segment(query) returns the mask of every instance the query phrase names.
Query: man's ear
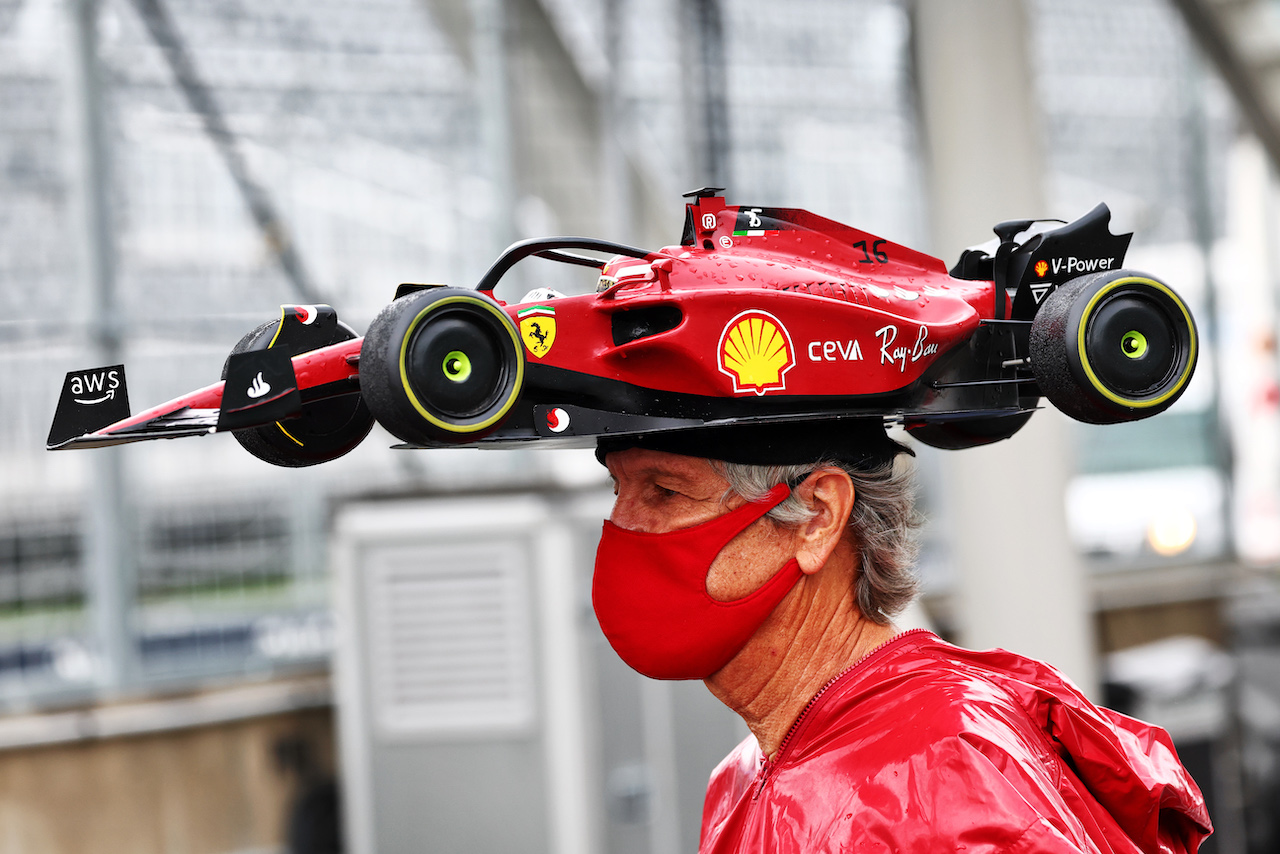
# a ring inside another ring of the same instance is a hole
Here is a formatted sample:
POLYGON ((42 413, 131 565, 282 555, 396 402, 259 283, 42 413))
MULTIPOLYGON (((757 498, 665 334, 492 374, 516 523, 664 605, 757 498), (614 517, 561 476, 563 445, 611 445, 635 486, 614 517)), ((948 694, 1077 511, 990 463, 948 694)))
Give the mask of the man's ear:
POLYGON ((838 467, 820 468, 796 488, 802 500, 816 511, 815 516, 799 526, 799 548, 795 557, 801 569, 806 575, 815 573, 827 563, 845 533, 853 507, 855 492, 850 476, 838 467))

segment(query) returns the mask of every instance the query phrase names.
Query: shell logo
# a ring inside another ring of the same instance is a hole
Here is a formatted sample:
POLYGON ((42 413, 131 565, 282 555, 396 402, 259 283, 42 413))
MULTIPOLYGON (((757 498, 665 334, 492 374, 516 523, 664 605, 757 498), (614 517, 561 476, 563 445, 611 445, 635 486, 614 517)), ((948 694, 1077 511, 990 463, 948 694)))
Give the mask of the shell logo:
POLYGON ((1043 278, 1049 270, 1049 266, 1046 260, 1041 260, 1036 263, 1034 268, 1037 276, 1043 278))
POLYGON ((735 393, 753 392, 757 395, 785 389, 785 373, 795 366, 794 349, 789 334, 781 322, 769 313, 758 310, 748 310, 737 315, 727 323, 721 335, 718 351, 719 369, 733 379, 735 393))

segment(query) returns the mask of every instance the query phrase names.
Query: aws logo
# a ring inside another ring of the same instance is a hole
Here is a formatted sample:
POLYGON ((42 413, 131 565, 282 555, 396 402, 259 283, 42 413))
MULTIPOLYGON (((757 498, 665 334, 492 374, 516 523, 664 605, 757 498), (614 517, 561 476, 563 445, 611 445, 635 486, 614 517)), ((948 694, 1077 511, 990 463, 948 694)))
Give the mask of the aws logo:
POLYGON ((68 376, 68 389, 75 403, 82 405, 95 405, 113 399, 121 385, 120 370, 113 368, 68 376))
POLYGON ((726 324, 720 338, 718 353, 719 369, 733 379, 735 393, 753 392, 758 395, 785 389, 785 373, 795 366, 794 348, 789 334, 781 322, 771 314, 758 310, 748 310, 737 315, 726 324))

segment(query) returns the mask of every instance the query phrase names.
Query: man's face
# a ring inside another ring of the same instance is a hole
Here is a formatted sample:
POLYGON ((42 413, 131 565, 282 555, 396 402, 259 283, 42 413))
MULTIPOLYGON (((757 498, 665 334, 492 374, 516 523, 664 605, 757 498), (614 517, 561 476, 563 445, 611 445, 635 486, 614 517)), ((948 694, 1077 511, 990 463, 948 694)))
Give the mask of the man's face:
MULTIPOLYGON (((707 459, 637 448, 608 453, 605 462, 613 481, 616 498, 610 520, 619 527, 644 533, 663 533, 694 526, 742 506, 746 501, 736 494, 722 501, 730 485, 712 467, 707 459)), ((762 518, 733 539, 720 553, 710 568, 706 582, 707 592, 714 600, 727 601, 749 595, 766 582, 796 551, 796 533, 762 518)))

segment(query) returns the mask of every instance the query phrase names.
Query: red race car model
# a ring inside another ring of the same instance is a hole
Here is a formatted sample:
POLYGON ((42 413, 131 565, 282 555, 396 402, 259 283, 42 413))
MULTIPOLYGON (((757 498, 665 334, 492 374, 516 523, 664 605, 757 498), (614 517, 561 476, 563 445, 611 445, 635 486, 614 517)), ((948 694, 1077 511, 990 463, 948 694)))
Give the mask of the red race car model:
POLYGON ((49 449, 95 447, 133 441, 231 431, 252 454, 277 465, 302 466, 333 459, 356 447, 376 421, 409 446, 591 446, 598 437, 752 422, 877 417, 902 423, 920 442, 961 449, 1010 437, 1028 420, 1042 395, 1075 419, 1099 424, 1133 420, 1163 412, 1185 391, 1196 362, 1199 339, 1186 303, 1163 282, 1121 266, 1131 235, 1111 235, 1106 206, 1057 228, 1033 219, 1000 223, 990 249, 968 249, 950 272, 935 258, 802 210, 731 206, 711 188, 691 194, 681 244, 652 251, 586 238, 537 239, 514 244, 472 289, 404 284, 361 339, 327 306, 288 306, 235 345, 220 382, 130 417, 123 366, 68 373, 48 442, 49 449), (539 288, 510 306, 492 297, 494 286, 514 265, 532 255, 598 270, 596 292, 570 296, 539 288))

